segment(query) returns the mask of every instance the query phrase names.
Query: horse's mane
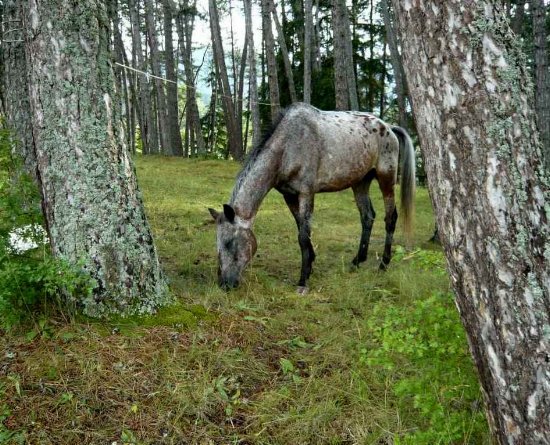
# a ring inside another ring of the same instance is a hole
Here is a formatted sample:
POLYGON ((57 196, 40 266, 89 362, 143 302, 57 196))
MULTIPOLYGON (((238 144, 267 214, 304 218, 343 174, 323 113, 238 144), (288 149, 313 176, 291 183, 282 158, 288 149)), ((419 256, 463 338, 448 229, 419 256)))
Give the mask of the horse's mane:
POLYGON ((248 155, 243 167, 236 179, 236 181, 231 198, 231 204, 233 203, 237 193, 249 172, 251 170, 259 156, 264 150, 268 141, 273 135, 285 115, 287 110, 286 109, 279 112, 278 114, 267 131, 263 133, 261 140, 248 155))

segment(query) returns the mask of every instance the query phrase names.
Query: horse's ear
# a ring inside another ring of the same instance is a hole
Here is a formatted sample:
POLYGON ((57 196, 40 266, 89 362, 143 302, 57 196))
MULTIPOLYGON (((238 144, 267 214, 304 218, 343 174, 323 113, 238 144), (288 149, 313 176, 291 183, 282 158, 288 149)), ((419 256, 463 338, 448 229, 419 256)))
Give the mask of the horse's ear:
POLYGON ((229 205, 228 204, 224 204, 223 206, 224 214, 228 221, 232 223, 234 222, 235 216, 235 212, 233 208, 229 205))
POLYGON ((219 211, 218 213, 215 209, 209 208, 208 209, 208 210, 215 221, 216 220, 217 220, 219 215, 219 211))

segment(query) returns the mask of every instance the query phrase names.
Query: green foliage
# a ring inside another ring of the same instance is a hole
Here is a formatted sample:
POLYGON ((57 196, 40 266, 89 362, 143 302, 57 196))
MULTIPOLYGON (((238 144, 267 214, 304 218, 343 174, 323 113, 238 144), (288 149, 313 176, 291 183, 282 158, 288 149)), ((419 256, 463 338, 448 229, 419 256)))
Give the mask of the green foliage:
POLYGON ((31 177, 23 172, 20 161, 10 152, 13 142, 8 131, 0 130, 0 137, 0 327, 8 329, 20 323, 26 318, 35 316, 45 305, 58 298, 63 290, 67 294, 72 295, 83 292, 88 293, 92 290, 88 279, 81 271, 65 262, 52 257, 45 243, 45 234, 40 206, 40 198, 38 190, 31 177), (12 245, 14 232, 31 248, 17 249, 12 245))
POLYGON ((453 297, 447 293, 437 293, 425 299, 414 301, 410 307, 394 307, 382 302, 376 305, 368 322, 369 329, 373 334, 374 343, 361 351, 360 361, 366 365, 380 367, 388 378, 394 379, 393 391, 403 412, 409 412, 417 418, 417 429, 395 437, 395 443, 417 445, 462 443, 480 443, 480 438, 486 427, 481 405, 481 396, 474 369, 470 360, 464 333, 454 305, 453 297))

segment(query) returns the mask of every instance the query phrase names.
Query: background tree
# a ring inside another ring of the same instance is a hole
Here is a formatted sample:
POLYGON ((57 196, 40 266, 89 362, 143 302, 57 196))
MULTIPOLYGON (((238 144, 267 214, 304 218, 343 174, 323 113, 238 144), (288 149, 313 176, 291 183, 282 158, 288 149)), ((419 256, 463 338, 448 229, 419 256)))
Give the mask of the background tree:
POLYGON ((46 224, 53 253, 75 265, 82 263, 84 268, 96 281, 93 297, 80 302, 88 315, 101 316, 110 313, 149 313, 168 300, 167 291, 143 208, 130 157, 125 149, 119 123, 120 116, 114 103, 116 99, 115 84, 108 44, 108 17, 103 2, 88 0, 76 3, 68 1, 50 2, 29 2, 24 13, 25 46, 34 150, 36 155, 38 175, 46 224))
POLYGON ((548 266, 548 240, 550 233, 548 214, 549 181, 544 171, 534 113, 531 107, 533 89, 517 39, 508 27, 505 8, 502 2, 477 1, 464 13, 464 3, 456 0, 446 2, 444 8, 436 1, 402 2, 393 0, 403 48, 403 58, 422 147, 425 152, 428 181, 458 306, 485 395, 491 428, 499 443, 549 443, 550 377, 545 371, 550 355, 548 336, 550 321, 550 270, 548 266))

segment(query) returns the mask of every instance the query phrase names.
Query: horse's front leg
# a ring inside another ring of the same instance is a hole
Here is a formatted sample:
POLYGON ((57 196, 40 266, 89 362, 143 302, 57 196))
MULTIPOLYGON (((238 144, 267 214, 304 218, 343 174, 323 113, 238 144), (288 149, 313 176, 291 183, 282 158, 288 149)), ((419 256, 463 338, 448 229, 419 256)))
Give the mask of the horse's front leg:
POLYGON ((307 283, 312 271, 312 264, 315 259, 315 254, 311 240, 311 221, 314 205, 313 195, 295 195, 285 194, 284 197, 287 204, 296 221, 298 232, 298 241, 301 249, 302 261, 300 277, 298 284, 298 292, 304 295, 307 291, 307 283))

